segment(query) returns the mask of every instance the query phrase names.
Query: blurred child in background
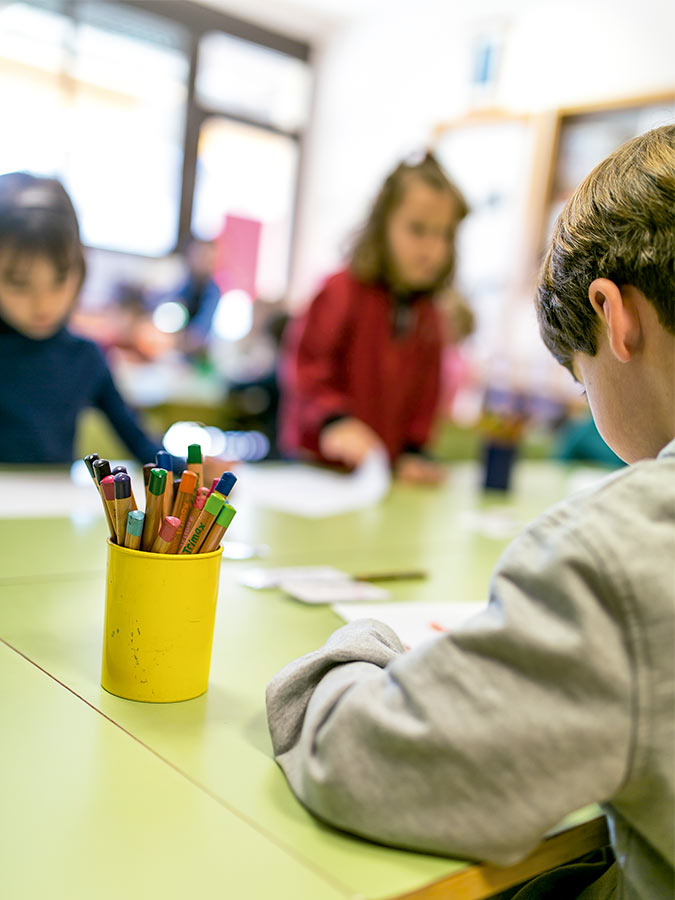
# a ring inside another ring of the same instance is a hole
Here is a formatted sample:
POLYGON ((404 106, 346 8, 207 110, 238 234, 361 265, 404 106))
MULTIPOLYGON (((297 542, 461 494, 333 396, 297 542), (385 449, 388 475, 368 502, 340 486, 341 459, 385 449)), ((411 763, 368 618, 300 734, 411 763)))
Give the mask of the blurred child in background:
POLYGON ((187 322, 181 336, 182 349, 189 356, 195 356, 206 351, 216 309, 222 293, 214 278, 217 256, 217 244, 215 240, 207 240, 193 239, 187 248, 185 258, 187 270, 185 278, 176 291, 174 299, 184 305, 187 315, 187 322))
POLYGON ((469 210, 462 196, 429 152, 418 164, 400 163, 385 181, 353 249, 348 267, 329 278, 306 312, 288 326, 280 368, 281 404, 279 423, 279 445, 284 452, 355 467, 375 448, 385 448, 397 478, 418 482, 437 482, 444 470, 422 454, 437 411, 441 383, 442 325, 433 296, 449 283, 455 263, 455 229, 469 210))
POLYGON ((75 431, 79 414, 88 407, 100 408, 131 453, 141 462, 152 461, 162 444, 148 437, 120 396, 101 351, 93 342, 70 333, 66 327, 85 277, 85 263, 76 214, 68 194, 58 180, 35 177, 26 173, 0 175, 0 463, 69 463, 73 460, 75 431))

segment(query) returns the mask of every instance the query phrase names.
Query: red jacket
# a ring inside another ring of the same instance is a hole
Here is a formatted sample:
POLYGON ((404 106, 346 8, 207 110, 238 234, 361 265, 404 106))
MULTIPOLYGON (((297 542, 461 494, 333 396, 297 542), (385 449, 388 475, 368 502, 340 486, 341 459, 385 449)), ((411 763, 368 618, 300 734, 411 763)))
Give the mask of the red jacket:
POLYGON ((285 337, 280 366, 281 402, 279 425, 279 445, 284 452, 297 456, 304 451, 319 457, 318 443, 319 433, 327 420, 344 415, 357 417, 374 429, 384 442, 393 462, 406 448, 421 447, 428 439, 440 393, 441 330, 437 312, 428 296, 412 300, 410 326, 401 336, 395 336, 392 322, 393 300, 384 288, 359 282, 349 271, 341 271, 328 280, 305 314, 289 324, 285 337))

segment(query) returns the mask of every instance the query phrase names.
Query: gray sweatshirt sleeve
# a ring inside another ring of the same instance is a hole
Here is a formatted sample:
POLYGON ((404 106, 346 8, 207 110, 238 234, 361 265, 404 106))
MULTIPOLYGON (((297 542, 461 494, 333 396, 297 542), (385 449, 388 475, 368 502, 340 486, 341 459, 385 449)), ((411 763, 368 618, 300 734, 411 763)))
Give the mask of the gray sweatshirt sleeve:
POLYGON ((586 804, 610 799, 628 775, 631 745, 632 663, 620 623, 619 595, 589 543, 548 517, 525 533, 506 553, 492 581, 489 609, 459 630, 406 653, 396 635, 384 624, 365 619, 337 630, 323 648, 288 665, 268 684, 268 716, 275 756, 296 796, 317 816, 341 828, 387 844, 508 865, 524 857, 563 816, 586 804))

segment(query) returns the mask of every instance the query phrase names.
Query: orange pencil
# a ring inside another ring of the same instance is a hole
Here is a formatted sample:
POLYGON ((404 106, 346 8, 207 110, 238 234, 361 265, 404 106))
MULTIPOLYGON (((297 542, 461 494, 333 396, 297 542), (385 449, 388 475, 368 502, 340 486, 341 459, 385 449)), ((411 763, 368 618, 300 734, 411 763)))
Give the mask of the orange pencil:
POLYGON ((156 553, 168 553, 170 545, 175 535, 177 529, 180 523, 178 518, 171 516, 166 516, 164 519, 157 536, 152 547, 151 552, 156 553))
POLYGON ((119 543, 118 539, 116 523, 116 514, 114 500, 114 477, 112 474, 104 477, 100 483, 100 487, 110 524, 112 528, 111 539, 114 543, 119 543))
MULTIPOLYGON (((191 531, 203 509, 208 498, 208 487, 197 488, 195 497, 183 531, 183 538, 191 531)), ((181 540, 180 548, 182 548, 183 540, 181 540)))
POLYGON ((180 487, 175 499, 171 513, 172 516, 179 519, 179 525, 176 531, 175 536, 168 551, 170 553, 177 553, 179 548, 185 527, 192 508, 193 500, 193 495, 196 489, 197 477, 195 473, 184 469, 180 481, 180 487))
POLYGON ((203 485, 203 467, 201 446, 198 444, 192 444, 188 446, 187 461, 187 469, 196 473, 198 478, 197 485, 198 488, 203 485))
POLYGON ((198 551, 200 553, 207 553, 217 549, 220 544, 221 540, 233 518, 237 511, 226 501, 205 538, 198 551))
POLYGON ((193 554, 197 553, 209 530, 223 506, 225 501, 221 494, 214 493, 207 499, 203 509, 191 531, 185 531, 184 540, 180 549, 180 554, 193 554))
POLYGON ((153 467, 148 485, 148 500, 145 512, 145 518, 141 546, 143 551, 149 552, 154 544, 162 519, 163 496, 166 486, 166 470, 153 467))

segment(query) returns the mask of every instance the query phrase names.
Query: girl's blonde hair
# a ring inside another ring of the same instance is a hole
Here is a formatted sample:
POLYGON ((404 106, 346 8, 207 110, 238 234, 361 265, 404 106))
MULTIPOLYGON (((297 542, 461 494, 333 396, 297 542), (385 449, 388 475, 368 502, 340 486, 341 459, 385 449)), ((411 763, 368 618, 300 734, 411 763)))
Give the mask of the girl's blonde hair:
MULTIPOLYGON (((387 224, 392 213, 399 205, 410 181, 417 178, 440 192, 447 192, 453 199, 455 206, 455 223, 461 221, 468 213, 468 206, 461 192, 449 178, 433 155, 428 151, 422 160, 414 163, 403 161, 389 174, 377 195, 365 224, 358 234, 351 251, 349 268, 358 279, 366 283, 381 283, 389 285, 391 279, 392 267, 387 244, 387 224)), ((450 281, 455 262, 455 251, 454 240, 450 240, 446 262, 432 287, 433 292, 450 281)))

